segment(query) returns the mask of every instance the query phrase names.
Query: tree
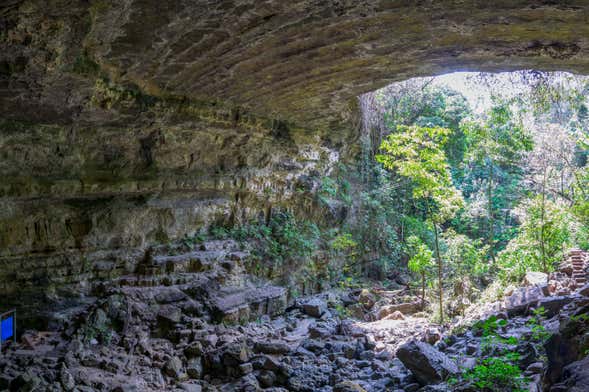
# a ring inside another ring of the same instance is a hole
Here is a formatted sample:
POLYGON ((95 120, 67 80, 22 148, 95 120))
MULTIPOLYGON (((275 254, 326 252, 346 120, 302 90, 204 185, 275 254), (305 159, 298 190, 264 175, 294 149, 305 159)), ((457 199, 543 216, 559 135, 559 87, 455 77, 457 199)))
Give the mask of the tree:
POLYGON ((451 131, 445 128, 436 127, 432 128, 415 126, 399 126, 396 133, 389 135, 381 144, 382 154, 377 155, 376 159, 386 168, 401 176, 411 180, 413 198, 424 202, 425 206, 423 213, 432 226, 434 234, 435 255, 437 260, 438 294, 440 317, 440 322, 444 322, 443 309, 443 264, 440 252, 439 233, 439 226, 453 217, 462 204, 462 197, 453 185, 444 148, 446 142, 451 131))
POLYGON ((420 275, 421 281, 421 303, 423 308, 425 301, 426 274, 432 265, 433 253, 426 244, 421 241, 417 236, 411 236, 406 240, 412 256, 408 263, 408 268, 414 273, 420 275))
MULTIPOLYGON (((486 119, 482 120, 464 122, 463 128, 467 141, 467 156, 471 171, 483 170, 479 175, 475 176, 479 181, 482 176, 486 183, 487 243, 491 260, 495 263, 496 231, 495 225, 497 204, 508 204, 510 195, 506 187, 500 192, 494 192, 498 186, 499 174, 502 174, 503 185, 510 185, 510 180, 517 179, 520 169, 520 164, 525 152, 530 151, 533 145, 531 137, 520 121, 514 121, 513 114, 508 103, 500 102, 489 111, 486 119)), ((515 191, 517 187, 510 186, 511 190, 515 191)))
POLYGON ((574 224, 573 219, 566 209, 550 200, 542 200, 541 196, 526 200, 520 205, 523 217, 523 222, 517 235, 499 255, 499 265, 505 279, 515 281, 520 280, 528 270, 541 270, 547 273, 551 272, 556 264, 561 261, 564 255, 564 249, 571 237, 571 228, 574 224))

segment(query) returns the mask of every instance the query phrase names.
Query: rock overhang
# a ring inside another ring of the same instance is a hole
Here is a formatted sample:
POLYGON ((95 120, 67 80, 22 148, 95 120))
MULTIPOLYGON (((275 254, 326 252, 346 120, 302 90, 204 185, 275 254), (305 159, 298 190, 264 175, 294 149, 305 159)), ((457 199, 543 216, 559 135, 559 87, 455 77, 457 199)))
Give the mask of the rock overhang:
MULTIPOLYGON (((506 71, 520 69, 561 70, 582 73, 589 70, 589 24, 589 5, 583 1, 467 1, 342 1, 326 2, 303 0, 286 2, 270 1, 179 1, 135 0, 119 1, 99 0, 87 3, 56 0, 46 7, 45 2, 12 0, 4 8, 3 67, 9 83, 3 90, 14 93, 12 97, 3 94, 2 112, 13 109, 14 96, 27 84, 37 92, 36 97, 49 114, 52 102, 57 103, 89 87, 80 76, 68 71, 78 66, 96 67, 118 83, 136 85, 144 93, 159 96, 181 96, 200 101, 216 100, 243 107, 261 116, 280 119, 307 128, 339 128, 354 118, 356 111, 355 96, 393 82, 416 76, 434 75, 459 70, 506 71), (39 67, 38 62, 44 53, 46 65, 39 67), (35 38, 40 29, 45 37, 35 38)), ((63 116, 72 116, 66 105, 52 108, 63 116)))
POLYGON ((66 0, 6 0, 0 6, 0 203, 0 261, 6 266, 0 273, 0 293, 30 304, 41 303, 46 294, 67 289, 75 293, 89 291, 93 283, 133 271, 147 247, 191 235, 212 224, 244 222, 282 208, 314 214, 312 193, 340 160, 345 160, 357 151, 359 134, 357 96, 395 81, 460 70, 499 71, 522 69, 589 71, 589 5, 584 1, 425 1, 226 1, 96 0, 85 2, 66 0))

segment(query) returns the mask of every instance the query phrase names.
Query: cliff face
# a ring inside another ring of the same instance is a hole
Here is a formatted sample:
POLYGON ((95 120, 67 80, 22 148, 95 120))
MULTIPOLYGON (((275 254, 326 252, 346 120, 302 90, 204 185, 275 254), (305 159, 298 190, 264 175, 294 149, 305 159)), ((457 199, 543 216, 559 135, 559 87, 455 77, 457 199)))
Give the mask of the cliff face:
POLYGON ((284 207, 305 213, 312 209, 312 200, 300 195, 312 191, 338 160, 352 154, 357 136, 355 96, 403 78, 460 69, 503 70, 530 67, 578 71, 589 70, 587 8, 586 1, 466 1, 187 1, 133 0, 116 1, 6 0, 0 6, 0 237, 0 296, 20 301, 59 295, 61 290, 85 291, 95 281, 131 271, 149 245, 184 237, 214 222, 230 223, 267 215, 272 208, 284 207))
POLYGON ((273 208, 287 208, 302 213, 312 213, 313 200, 302 196, 302 190, 311 191, 338 159, 338 151, 325 145, 320 137, 275 121, 262 120, 238 111, 180 101, 134 95, 126 90, 116 89, 99 79, 80 118, 67 124, 37 123, 9 120, 3 121, 0 142, 3 159, 0 165, 2 206, 0 230, 0 259, 3 266, 0 275, 2 293, 18 301, 29 288, 31 296, 60 295, 63 289, 84 293, 97 281, 132 272, 148 246, 167 242, 191 235, 211 224, 233 224, 256 218, 266 218, 273 208))

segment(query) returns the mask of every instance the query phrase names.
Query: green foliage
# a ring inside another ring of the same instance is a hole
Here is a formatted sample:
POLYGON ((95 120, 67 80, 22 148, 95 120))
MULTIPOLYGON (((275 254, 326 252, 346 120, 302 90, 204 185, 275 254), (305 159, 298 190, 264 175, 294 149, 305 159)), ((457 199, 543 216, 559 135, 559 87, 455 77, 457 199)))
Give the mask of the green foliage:
POLYGON ((338 303, 335 308, 336 312, 341 319, 348 318, 351 316, 350 311, 343 305, 338 303))
POLYGON ((463 123, 462 128, 466 136, 467 148, 468 153, 467 156, 470 162, 478 164, 487 165, 491 164, 498 165, 518 165, 521 161, 524 152, 531 151, 533 147, 533 142, 530 134, 523 124, 515 119, 514 113, 508 102, 497 101, 496 105, 487 114, 487 118, 482 121, 468 121, 463 123))
POLYGON ((499 255, 498 263, 500 270, 500 276, 506 281, 519 282, 527 271, 539 271, 552 272, 554 268, 563 258, 563 252, 569 244, 571 236, 570 228, 573 221, 572 217, 564 208, 549 200, 542 201, 539 197, 524 202, 526 215, 517 235, 499 255))
POLYGON ((408 263, 408 268, 413 272, 418 274, 423 275, 433 266, 433 253, 426 244, 423 243, 418 237, 414 236, 410 236, 407 240, 408 246, 412 255, 408 263))
POLYGON ((319 248, 321 233, 317 225, 308 221, 296 219, 290 212, 278 212, 273 215, 268 223, 259 223, 255 222, 233 228, 219 227, 210 227, 210 235, 214 238, 232 238, 252 246, 252 256, 249 269, 260 275, 272 278, 282 275, 281 269, 293 263, 299 263, 311 269, 317 268, 312 257, 319 248))
POLYGON ((509 215, 497 213, 512 208, 514 202, 522 196, 520 184, 523 174, 521 166, 525 154, 533 149, 533 141, 530 133, 515 116, 510 103, 498 100, 485 117, 463 122, 461 128, 466 138, 466 150, 464 166, 464 177, 460 179, 460 187, 468 201, 467 205, 470 209, 470 233, 476 237, 486 237, 489 248, 490 256, 493 260, 495 252, 504 245, 514 224, 509 215))
POLYGON ((486 355, 494 354, 493 356, 480 360, 476 366, 464 372, 462 378, 473 383, 480 391, 524 391, 524 386, 527 381, 522 375, 521 369, 517 365, 520 359, 520 355, 509 348, 518 345, 518 339, 514 337, 505 338, 498 335, 498 329, 507 326, 507 321, 503 319, 499 319, 495 316, 492 316, 487 319, 479 321, 472 326, 473 332, 478 332, 482 333, 481 348, 482 353, 486 355))
POLYGON ((331 242, 331 248, 336 251, 345 252, 349 252, 356 248, 358 245, 356 241, 354 241, 352 235, 349 233, 343 233, 337 235, 331 242))
POLYGON ((350 193, 350 183, 345 177, 347 170, 342 164, 339 168, 338 173, 336 178, 328 177, 323 177, 321 180, 321 184, 317 193, 318 200, 321 204, 329 207, 332 201, 333 200, 337 200, 342 202, 347 205, 351 205, 352 201, 350 193))
POLYGON ((386 168, 411 181, 413 197, 418 199, 422 198, 430 199, 438 205, 440 212, 445 212, 444 206, 452 210, 453 205, 446 201, 459 201, 459 196, 453 186, 447 160, 443 148, 451 131, 444 128, 429 128, 414 126, 400 126, 396 133, 392 134, 382 142, 381 147, 383 154, 377 155, 376 159, 386 168))
POLYGON ((85 49, 78 57, 77 56, 73 65, 73 72, 81 75, 88 76, 95 75, 99 73, 100 67, 89 55, 85 49))
POLYGON ((466 277, 471 277, 475 279, 481 279, 488 274, 490 265, 486 257, 488 253, 488 247, 479 239, 474 240, 465 235, 458 233, 450 228, 445 232, 443 236, 445 248, 444 255, 445 259, 448 260, 449 267, 452 271, 451 275, 455 276, 458 280, 466 277))
POLYGON ((493 357, 485 359, 473 368, 467 371, 463 375, 464 379, 471 381, 480 391, 504 391, 523 392, 527 389, 524 388, 526 382, 519 367, 511 363, 517 358, 511 355, 509 362, 506 357, 500 358, 493 357))
POLYGON ((442 324, 444 319, 443 296, 443 268, 440 250, 438 226, 454 216, 456 212, 462 205, 462 197, 453 185, 446 156, 443 147, 451 130, 440 128, 427 128, 415 126, 407 127, 400 126, 397 134, 392 134, 382 142, 381 147, 384 153, 375 157, 384 167, 409 180, 411 184, 413 198, 425 202, 424 216, 431 222, 433 228, 437 262, 439 320, 442 324))
POLYGON ((480 331, 483 337, 495 336, 498 328, 507 325, 507 321, 502 319, 498 319, 497 317, 493 315, 487 319, 476 322, 472 327, 473 331, 480 331))
POLYGON ((409 196, 407 190, 401 187, 397 187, 386 171, 377 163, 371 162, 369 166, 369 180, 364 186, 365 190, 358 195, 359 202, 357 220, 354 226, 349 230, 353 232, 355 240, 358 244, 357 250, 359 262, 364 274, 382 279, 394 268, 399 268, 403 253, 402 239, 403 231, 398 229, 403 226, 403 220, 406 216, 404 210, 407 206, 404 202, 409 196))
POLYGON ((113 329, 110 321, 102 309, 96 309, 84 323, 80 329, 82 339, 86 342, 90 342, 94 339, 103 344, 107 345, 111 342, 113 335, 113 329))
POLYGON ((544 344, 552 334, 545 329, 541 322, 546 316, 546 309, 542 306, 537 308, 532 311, 533 315, 528 321, 527 324, 531 328, 532 334, 532 340, 540 344, 544 344))

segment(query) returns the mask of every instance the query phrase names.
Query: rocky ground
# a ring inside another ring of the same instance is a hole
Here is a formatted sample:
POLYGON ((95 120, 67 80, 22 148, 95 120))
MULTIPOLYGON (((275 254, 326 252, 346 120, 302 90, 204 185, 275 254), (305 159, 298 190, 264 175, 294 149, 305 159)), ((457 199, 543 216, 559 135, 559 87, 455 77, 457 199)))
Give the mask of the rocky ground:
POLYGON ((548 276, 538 273, 527 274, 525 285, 513 291, 502 301, 479 307, 475 317, 487 321, 473 326, 465 320, 459 325, 441 327, 431 324, 420 310, 420 303, 403 290, 341 289, 306 298, 289 299, 284 288, 266 285, 244 274, 242 261, 248 256, 233 241, 211 241, 203 244, 198 250, 176 249, 157 249, 148 256, 135 275, 124 277, 101 287, 87 305, 76 307, 55 315, 52 332, 26 331, 18 344, 7 347, 0 361, 0 389, 14 391, 303 391, 405 391, 484 390, 459 374, 500 352, 517 352, 517 365, 524 373, 529 391, 589 391, 589 357, 583 358, 589 350, 589 286, 583 285, 585 262, 579 263, 574 253, 561 270, 548 276), (533 311, 541 306, 544 312, 533 311))

